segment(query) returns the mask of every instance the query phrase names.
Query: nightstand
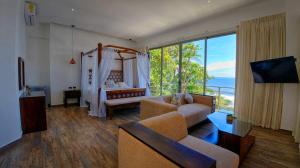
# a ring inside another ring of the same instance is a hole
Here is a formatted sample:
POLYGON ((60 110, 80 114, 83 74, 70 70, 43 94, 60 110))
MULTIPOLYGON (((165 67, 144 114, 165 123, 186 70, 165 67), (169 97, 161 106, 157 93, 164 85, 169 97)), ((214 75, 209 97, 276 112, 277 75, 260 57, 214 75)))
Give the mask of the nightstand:
POLYGON ((79 107, 80 103, 81 91, 79 90, 64 90, 64 106, 67 107, 68 103, 68 99, 77 99, 77 104, 79 107))

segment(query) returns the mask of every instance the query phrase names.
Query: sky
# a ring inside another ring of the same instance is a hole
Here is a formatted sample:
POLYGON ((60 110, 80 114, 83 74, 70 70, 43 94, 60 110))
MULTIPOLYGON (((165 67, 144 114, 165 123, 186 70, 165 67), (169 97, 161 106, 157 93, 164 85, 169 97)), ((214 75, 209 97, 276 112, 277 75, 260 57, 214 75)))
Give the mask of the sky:
MULTIPOLYGON (((231 35, 222 36, 218 37, 210 38, 207 41, 207 67, 208 73, 210 76, 217 77, 226 77, 235 78, 236 53, 236 33, 231 35)), ((200 49, 201 48, 198 52, 202 57, 201 58, 202 60, 200 61, 199 58, 194 58, 193 61, 197 62, 201 62, 201 64, 204 64, 204 50, 205 42, 204 40, 200 40, 193 43, 200 45, 200 49)))
POLYGON ((212 38, 208 39, 207 44, 207 66, 208 74, 215 77, 235 77, 236 54, 236 34, 231 34, 233 35, 229 35, 212 38))

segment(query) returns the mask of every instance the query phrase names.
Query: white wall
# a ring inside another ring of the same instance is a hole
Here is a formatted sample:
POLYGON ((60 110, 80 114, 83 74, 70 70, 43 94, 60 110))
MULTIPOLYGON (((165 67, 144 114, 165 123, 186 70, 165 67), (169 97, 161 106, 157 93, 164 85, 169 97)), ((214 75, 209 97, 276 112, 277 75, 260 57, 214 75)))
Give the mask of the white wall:
POLYGON ((18 98, 21 93, 18 89, 17 57, 21 56, 25 58, 26 54, 25 47, 25 26, 23 14, 23 0, 2 0, 0 3, 0 22, 3 24, 0 24, 0 78, 1 76, 0 91, 1 94, 0 99, 0 148, 20 138, 22 135, 19 107, 19 102, 18 98))
MULTIPOLYGON (((298 36, 300 30, 299 25, 299 15, 300 9, 299 0, 267 0, 255 4, 240 8, 222 15, 209 18, 200 21, 194 24, 166 32, 146 39, 146 40, 138 42, 138 47, 143 48, 147 47, 151 48, 186 40, 207 36, 217 34, 223 33, 236 30, 236 26, 238 25, 240 21, 247 20, 264 16, 286 12, 287 14, 287 55, 292 55, 298 57, 300 62, 299 49, 299 34, 298 36)), ((298 106, 298 84, 284 84, 283 103, 283 111, 282 115, 281 128, 288 130, 293 130, 295 124, 295 120, 298 106)))
POLYGON ((196 23, 179 28, 169 31, 165 33, 159 34, 142 41, 138 41, 138 47, 141 48, 147 47, 151 48, 173 43, 186 40, 212 35, 224 33, 236 30, 236 26, 238 25, 240 21, 252 19, 259 17, 264 16, 285 12, 285 4, 283 0, 268 0, 241 8, 239 8, 221 15, 211 17, 204 20, 200 20, 196 23))
POLYGON ((49 39, 50 25, 48 24, 38 24, 34 26, 27 26, 27 55, 25 64, 26 70, 26 84, 30 86, 46 86, 50 87, 50 74, 49 53, 49 39))
POLYGON ((85 52, 92 49, 96 48, 98 43, 100 42, 104 45, 109 44, 121 45, 122 46, 134 48, 136 47, 134 42, 129 41, 110 37, 90 32, 74 29, 74 57, 77 63, 78 64, 72 65, 68 64, 68 63, 72 56, 72 28, 54 24, 50 24, 50 45, 49 49, 50 63, 50 78, 51 100, 51 105, 58 105, 63 103, 63 90, 67 89, 70 86, 75 86, 80 89, 80 52, 84 51, 85 52))
MULTIPOLYGON (((300 1, 298 0, 287 0, 286 2, 287 24, 287 55, 291 56, 295 56, 299 59, 297 59, 298 67, 298 72, 300 72, 299 70, 300 60, 300 1)), ((283 107, 283 111, 281 123, 281 127, 282 129, 293 130, 295 126, 297 115, 297 111, 299 104, 298 105, 299 99, 298 101, 299 91, 299 84, 285 84, 284 88, 284 92, 283 96, 284 100, 283 107)))

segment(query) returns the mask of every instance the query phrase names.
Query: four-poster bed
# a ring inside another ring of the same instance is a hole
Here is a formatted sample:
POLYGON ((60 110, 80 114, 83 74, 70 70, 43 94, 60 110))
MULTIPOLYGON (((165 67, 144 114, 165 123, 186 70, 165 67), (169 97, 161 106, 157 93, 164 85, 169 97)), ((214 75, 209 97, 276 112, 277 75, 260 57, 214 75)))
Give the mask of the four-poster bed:
POLYGON ((83 92, 83 101, 91 106, 89 114, 93 116, 104 117, 108 116, 112 118, 113 110, 122 108, 135 106, 139 104, 140 99, 150 95, 149 86, 149 56, 134 49, 113 45, 103 45, 99 43, 97 48, 85 53, 81 53, 82 88, 83 92), (137 65, 139 88, 133 88, 132 68, 134 59, 137 59, 137 65), (112 67, 114 61, 121 61, 121 70, 113 70, 112 67), (123 54, 130 55, 135 55, 128 58, 121 55, 123 54), (116 87, 116 82, 119 87, 116 87), (86 63, 89 61, 93 63, 86 63))

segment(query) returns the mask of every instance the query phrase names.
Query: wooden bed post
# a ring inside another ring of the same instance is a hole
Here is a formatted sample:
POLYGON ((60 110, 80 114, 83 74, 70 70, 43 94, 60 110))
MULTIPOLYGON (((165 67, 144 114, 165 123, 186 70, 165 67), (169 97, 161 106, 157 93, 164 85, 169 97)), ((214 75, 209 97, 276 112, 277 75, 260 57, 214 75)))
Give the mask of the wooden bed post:
POLYGON ((81 57, 80 61, 81 59, 80 65, 81 63, 81 73, 82 71, 82 59, 84 55, 84 54, 85 53, 81 52, 81 57))
MULTIPOLYGON (((99 69, 102 57, 102 43, 98 43, 98 67, 99 69)), ((101 85, 98 89, 98 108, 100 104, 100 97, 101 89, 101 85)))
POLYGON ((80 79, 82 79, 82 71, 83 73, 82 65, 82 61, 84 54, 82 51, 81 53, 80 66, 81 70, 80 79))
POLYGON ((102 43, 98 43, 98 65, 100 66, 101 61, 102 57, 102 43))

